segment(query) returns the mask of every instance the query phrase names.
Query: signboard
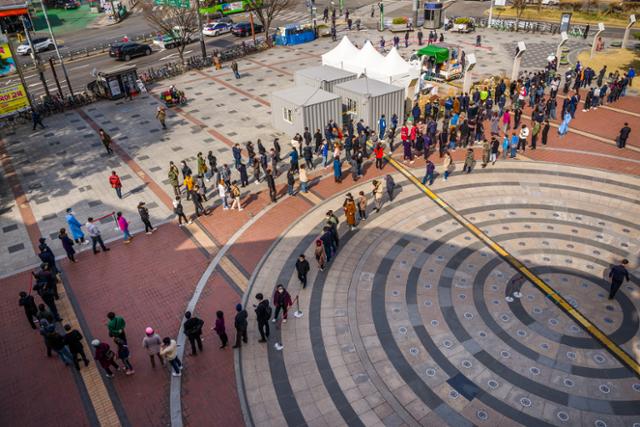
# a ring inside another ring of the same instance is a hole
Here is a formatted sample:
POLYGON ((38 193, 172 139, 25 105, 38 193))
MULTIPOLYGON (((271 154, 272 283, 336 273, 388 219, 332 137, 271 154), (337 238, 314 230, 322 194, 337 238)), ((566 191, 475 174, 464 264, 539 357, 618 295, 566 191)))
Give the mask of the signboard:
POLYGON ((183 8, 187 9, 190 8, 190 1, 188 0, 154 0, 154 4, 158 6, 166 6, 179 8, 183 8))
POLYGON ((4 43, 0 44, 0 77, 5 77, 15 73, 16 72, 16 68, 14 59, 12 58, 8 43, 4 43))
POLYGON ((572 13, 562 13, 560 23, 560 32, 568 32, 569 30, 570 22, 572 13))
POLYGON ((464 71, 469 72, 474 69, 475 65, 476 65, 477 61, 475 54, 471 53, 467 55, 466 56, 466 61, 467 63, 466 70, 464 71))
POLYGON ((26 95, 26 91, 21 83, 11 85, 0 88, 0 118, 3 117, 9 116, 15 113, 29 108, 29 102, 26 95))
MULTIPOLYGON (((212 14, 221 13, 225 15, 244 12, 251 8, 247 0, 233 2, 217 4, 213 6, 199 9, 201 14, 212 14)), ((255 2, 256 6, 260 4, 259 0, 258 2, 255 2)))
POLYGON ((506 0, 495 0, 494 3, 495 6, 506 6, 506 0))
POLYGON ((121 92, 119 83, 117 79, 110 79, 108 82, 110 89, 112 97, 116 97, 120 95, 123 92, 121 92))

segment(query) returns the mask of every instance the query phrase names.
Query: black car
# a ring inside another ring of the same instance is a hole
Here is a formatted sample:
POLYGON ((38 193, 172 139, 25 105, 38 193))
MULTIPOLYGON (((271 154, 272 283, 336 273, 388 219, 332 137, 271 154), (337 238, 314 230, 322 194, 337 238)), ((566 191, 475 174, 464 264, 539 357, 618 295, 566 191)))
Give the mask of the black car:
MULTIPOLYGON (((243 37, 251 35, 251 24, 248 22, 241 22, 232 26, 231 31, 232 34, 239 37, 243 37)), ((263 28, 261 24, 254 23, 253 25, 255 33, 263 32, 263 28)))
POLYGON ((152 54, 152 50, 149 45, 131 42, 124 43, 113 44, 110 49, 109 54, 110 56, 120 60, 128 61, 134 57, 148 55, 152 54))

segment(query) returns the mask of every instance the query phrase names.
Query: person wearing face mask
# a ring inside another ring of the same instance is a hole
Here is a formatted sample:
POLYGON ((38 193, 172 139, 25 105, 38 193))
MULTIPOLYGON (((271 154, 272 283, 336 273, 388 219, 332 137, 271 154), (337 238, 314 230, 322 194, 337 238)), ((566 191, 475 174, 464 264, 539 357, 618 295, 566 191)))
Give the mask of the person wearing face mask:
POLYGON ((66 209, 66 220, 68 224, 70 230, 75 243, 88 243, 88 241, 85 241, 84 234, 81 228, 82 224, 78 221, 73 212, 71 208, 66 209))
POLYGON ((273 303, 275 307, 275 313, 272 322, 276 323, 280 311, 282 311, 282 322, 285 323, 287 322, 288 313, 288 309, 292 304, 292 300, 290 295, 286 289, 284 288, 282 284, 278 284, 275 291, 273 299, 273 303))

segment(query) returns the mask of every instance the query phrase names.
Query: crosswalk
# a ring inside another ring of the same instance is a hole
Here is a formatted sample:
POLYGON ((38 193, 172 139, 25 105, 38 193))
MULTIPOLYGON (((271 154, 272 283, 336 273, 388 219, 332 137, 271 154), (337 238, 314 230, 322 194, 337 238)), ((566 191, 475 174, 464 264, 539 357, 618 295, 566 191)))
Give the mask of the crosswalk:
MULTIPOLYGON (((288 11, 278 15, 277 20, 278 24, 283 24, 283 23, 287 24, 296 23, 309 23, 312 19, 310 13, 302 11, 288 11)), ((319 23, 322 19, 322 15, 315 17, 319 23)))

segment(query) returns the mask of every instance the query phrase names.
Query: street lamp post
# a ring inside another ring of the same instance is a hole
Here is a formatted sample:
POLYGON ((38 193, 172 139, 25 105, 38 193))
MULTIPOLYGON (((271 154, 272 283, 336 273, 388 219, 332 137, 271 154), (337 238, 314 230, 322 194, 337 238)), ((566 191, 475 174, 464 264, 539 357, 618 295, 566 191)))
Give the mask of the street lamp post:
POLYGON ((598 23, 598 29, 595 34, 594 37, 592 44, 591 52, 590 54, 590 58, 593 58, 594 55, 596 50, 597 44, 598 39, 600 35, 605 29, 604 23, 600 22, 602 23, 598 23))
POLYGON ((519 74, 522 57, 526 49, 526 44, 521 40, 518 44, 517 52, 514 59, 511 78, 512 81, 516 81, 518 78, 518 74, 519 74))
POLYGON ((625 30, 621 46, 622 49, 626 48, 630 32, 631 27, 636 23, 636 18, 634 14, 633 14, 629 16, 629 22, 625 29, 625 30))
MULTIPOLYGON (((71 84, 63 58, 59 51, 58 45, 48 18, 48 14, 47 14, 45 2, 43 0, 42 4, 42 8, 46 23, 48 27, 49 32, 55 48, 56 54, 60 62, 66 82, 71 96, 73 97, 74 93, 71 84)), ((53 62, 51 62, 52 69, 53 71, 53 62)))
POLYGON ((562 33, 561 31, 561 40, 557 47, 556 51, 556 55, 557 65, 558 63, 559 65, 562 52, 562 48, 565 43, 567 42, 568 38, 568 37, 567 33, 563 31, 562 33))
POLYGON ((466 63, 464 72, 463 89, 463 93, 468 93, 470 92, 472 80, 471 79, 471 72, 475 66, 477 62, 475 54, 471 53, 466 56, 466 63))
POLYGON ((379 31, 384 31, 384 5, 382 1, 382 0, 379 3, 379 12, 380 16, 379 27, 379 31))

